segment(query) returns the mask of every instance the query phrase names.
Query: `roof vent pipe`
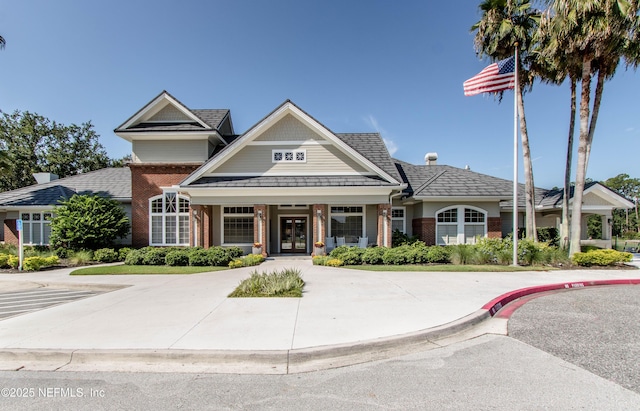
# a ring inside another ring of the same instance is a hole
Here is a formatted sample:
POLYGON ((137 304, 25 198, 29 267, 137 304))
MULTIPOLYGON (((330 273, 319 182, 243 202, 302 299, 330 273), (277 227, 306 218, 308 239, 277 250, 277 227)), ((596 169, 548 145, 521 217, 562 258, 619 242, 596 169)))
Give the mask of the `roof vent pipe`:
POLYGON ((425 164, 428 165, 435 165, 437 164, 438 154, 434 152, 432 153, 427 153, 425 156, 425 164))

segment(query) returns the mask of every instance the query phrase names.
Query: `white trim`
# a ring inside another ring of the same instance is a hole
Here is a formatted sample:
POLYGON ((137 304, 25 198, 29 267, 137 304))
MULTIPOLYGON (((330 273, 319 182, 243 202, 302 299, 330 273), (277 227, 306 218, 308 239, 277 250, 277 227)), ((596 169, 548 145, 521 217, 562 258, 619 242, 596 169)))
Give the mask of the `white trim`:
MULTIPOLYGON (((331 223, 333 215, 346 216, 362 216, 362 234, 358 237, 367 237, 366 227, 367 223, 366 214, 366 205, 358 204, 332 204, 328 206, 328 216, 327 227, 328 237, 334 237, 332 223, 331 223), (332 213, 331 209, 334 207, 362 207, 362 213, 332 213)), ((358 242, 353 243, 346 243, 345 245, 353 246, 357 246, 358 242)))
POLYGON ((189 246, 192 234, 191 227, 190 198, 176 191, 173 191, 163 188, 163 193, 149 198, 148 201, 148 226, 149 224, 148 238, 150 246, 189 246), (176 220, 175 234, 176 238, 176 243, 167 243, 166 238, 166 221, 168 216, 171 217, 175 216, 176 220), (162 241, 158 243, 153 242, 153 217, 161 217, 161 230, 162 241), (176 213, 170 213, 166 212, 165 200, 168 193, 176 195, 176 213), (180 242, 180 217, 187 217, 187 230, 188 230, 186 242, 180 242), (162 212, 160 213, 152 211, 152 203, 158 199, 162 199, 162 212), (188 210, 185 212, 180 212, 180 199, 186 200, 188 203, 188 210))
MULTIPOLYGON (((206 177, 242 177, 283 176, 289 177, 292 176, 291 172, 273 172, 269 171, 264 173, 256 173, 252 172, 244 173, 241 172, 237 173, 217 173, 207 174, 206 177)), ((295 177, 301 176, 372 176, 376 174, 372 173, 356 172, 352 171, 353 172, 302 172, 300 173, 296 172, 295 177)), ((190 189, 192 187, 183 187, 184 188, 190 189)))
MULTIPOLYGON (((220 208, 220 233, 221 245, 226 246, 253 246, 253 232, 251 241, 247 243, 225 243, 224 227, 225 217, 237 217, 246 218, 250 217, 253 221, 252 223, 254 226, 252 229, 252 233, 255 228, 255 204, 231 204, 227 205, 222 205, 220 208), (224 210, 225 207, 249 207, 253 208, 253 212, 243 213, 225 213, 224 210)), ((263 219, 267 217, 264 215, 263 219)))
POLYGON ((237 152, 264 132, 287 114, 291 114, 327 140, 354 160, 364 167, 371 170, 382 177, 386 180, 397 185, 402 184, 349 146, 341 140, 330 131, 300 109, 288 100, 268 116, 249 130, 226 149, 217 156, 211 159, 201 167, 184 180, 181 184, 186 186, 206 174, 209 174, 218 167, 234 156, 237 152))
POLYGON ((488 222, 489 214, 487 210, 474 206, 462 204, 457 204, 441 208, 434 213, 436 228, 435 226, 436 241, 436 245, 448 245, 440 241, 438 226, 451 226, 455 224, 457 227, 457 244, 466 244, 465 231, 465 225, 483 226, 484 236, 486 238, 488 234, 488 222), (483 214, 484 216, 484 222, 480 223, 465 223, 465 209, 473 210, 483 214), (443 212, 452 209, 457 209, 457 222, 438 222, 438 215, 443 212))
MULTIPOLYGON (((392 206, 391 211, 391 216, 390 216, 392 228, 393 226, 393 221, 396 220, 402 220, 403 222, 403 226, 402 233, 406 234, 407 230, 407 219, 406 206, 392 206), (403 210, 403 217, 401 218, 397 217, 393 217, 393 211, 394 209, 403 210)), ((393 232, 393 227, 392 229, 392 234, 393 232)))
POLYGON ((245 144, 247 145, 256 146, 282 146, 280 145, 289 146, 302 146, 325 145, 333 145, 328 141, 306 140, 300 140, 296 141, 294 140, 290 141, 278 140, 271 140, 265 141, 261 140, 259 141, 251 141, 245 144))
POLYGON ((164 90, 160 95, 146 105, 137 113, 121 126, 118 128, 123 129, 127 129, 143 118, 147 117, 149 118, 163 109, 168 105, 171 104, 189 118, 193 119, 193 121, 198 123, 207 129, 212 130, 211 126, 210 126, 200 119, 185 106, 173 98, 164 90), (167 104, 162 104, 165 100, 167 104))

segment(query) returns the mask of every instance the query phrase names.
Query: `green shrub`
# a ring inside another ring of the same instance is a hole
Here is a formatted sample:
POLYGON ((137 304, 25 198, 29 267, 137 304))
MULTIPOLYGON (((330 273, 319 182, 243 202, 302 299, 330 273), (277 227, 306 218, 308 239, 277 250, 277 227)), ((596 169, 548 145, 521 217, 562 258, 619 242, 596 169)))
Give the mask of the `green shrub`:
POLYGON ((431 263, 450 263, 450 256, 449 251, 446 247, 438 246, 432 246, 428 248, 426 256, 426 262, 431 263))
POLYGON ((240 259, 242 262, 244 267, 255 266, 261 264, 266 259, 260 254, 250 254, 245 256, 240 259))
POLYGON ((301 297, 304 284, 298 269, 284 269, 281 271, 275 271, 271 273, 259 273, 256 271, 252 272, 250 278, 243 280, 233 292, 228 297, 301 297))
POLYGON ((415 252, 411 246, 405 244, 401 246, 393 248, 387 249, 383 256, 383 263, 389 265, 395 265, 412 264, 415 260, 415 252))
POLYGON ((168 251, 165 257, 165 264, 169 266, 189 266, 189 250, 185 249, 173 249, 168 251))
POLYGON ((384 254, 388 248, 384 247, 368 247, 364 252, 361 257, 364 264, 375 265, 383 263, 383 258, 384 254))
POLYGON ((169 250, 166 248, 146 247, 142 249, 143 254, 144 252, 143 263, 145 265, 165 265, 165 257, 169 250))
POLYGON ((329 258, 324 265, 334 267, 339 267, 343 265, 343 261, 341 259, 335 258, 329 258))
POLYGON ((345 265, 362 265, 362 256, 366 250, 358 247, 350 247, 348 251, 342 255, 341 259, 345 265))
POLYGON ((139 249, 135 249, 137 250, 132 250, 128 252, 124 261, 126 265, 143 265, 144 257, 144 253, 139 249))
POLYGON ((118 261, 125 261, 126 258, 129 253, 130 251, 131 253, 132 249, 127 247, 123 247, 118 250, 118 261))
POLYGON ((44 267, 47 267, 55 265, 58 263, 58 257, 56 256, 45 257, 39 256, 33 256, 29 257, 23 259, 23 270, 28 271, 37 271, 44 267))
POLYGON ((7 261, 7 263, 9 266, 9 267, 14 269, 18 268, 19 264, 19 257, 15 255, 10 255, 7 261))
POLYGON ((4 243, 6 244, 0 244, 0 253, 17 255, 18 253, 18 249, 16 245, 12 244, 8 244, 4 243))
POLYGON ((418 241, 419 237, 414 235, 415 236, 409 236, 406 234, 397 229, 392 233, 392 247, 396 247, 407 244, 411 244, 417 241, 418 241))
POLYGON ((51 228, 50 241, 56 248, 62 246, 75 250, 84 249, 89 249, 93 250, 106 247, 112 244, 113 240, 126 237, 130 229, 129 220, 121 204, 114 200, 99 195, 91 194, 81 195, 75 194, 70 198, 63 201, 55 207, 54 214, 50 224, 51 228))
POLYGON ((54 250, 55 255, 56 255, 60 258, 68 258, 72 253, 72 251, 65 247, 59 247, 54 250))
POLYGON ((547 243, 551 246, 558 247, 559 245, 559 233, 557 227, 537 227, 537 233, 538 241, 547 243))
POLYGON ((617 251, 610 249, 600 249, 596 250, 592 250, 585 253, 575 253, 572 258, 574 263, 583 266, 607 266, 619 264, 632 261, 633 255, 630 253, 617 251))
POLYGON ((215 266, 227 266, 232 259, 229 253, 223 248, 219 246, 215 246, 210 248, 206 250, 208 258, 208 265, 215 266))
POLYGON ((240 259, 236 259, 229 262, 229 268, 233 269, 236 268, 240 268, 244 266, 243 261, 240 259))
POLYGON ((209 258, 207 250, 197 247, 191 249, 189 253, 189 266, 209 266, 209 258))
POLYGON ((10 255, 8 254, 0 254, 0 268, 4 268, 9 266, 8 262, 10 255))
POLYGON ((345 245, 335 247, 329 254, 330 257, 338 259, 342 259, 343 255, 349 252, 349 249, 352 247, 345 245))
POLYGON ((95 251, 93 256, 94 260, 99 262, 108 263, 118 261, 120 255, 114 249, 110 248, 103 248, 95 251))
POLYGON ((526 265, 531 265, 543 263, 545 260, 545 250, 549 246, 545 243, 537 243, 531 240, 527 239, 523 239, 518 242, 518 256, 521 264, 526 265))
POLYGON ((233 246, 232 247, 224 248, 227 253, 230 259, 237 259, 243 256, 244 252, 241 247, 233 246))

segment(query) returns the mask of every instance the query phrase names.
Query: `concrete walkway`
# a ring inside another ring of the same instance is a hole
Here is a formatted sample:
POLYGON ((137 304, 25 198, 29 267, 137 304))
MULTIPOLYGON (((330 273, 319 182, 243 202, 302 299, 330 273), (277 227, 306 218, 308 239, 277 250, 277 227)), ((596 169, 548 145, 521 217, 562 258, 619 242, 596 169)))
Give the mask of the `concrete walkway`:
MULTIPOLYGON (((97 369, 220 372, 252 372, 287 373, 332 367, 380 358, 417 347, 422 349, 439 346, 437 341, 488 319, 484 305, 502 294, 518 289, 548 284, 597 280, 640 279, 640 270, 584 270, 541 272, 487 273, 374 272, 313 266, 310 260, 278 258, 267 261, 257 268, 260 272, 286 268, 300 268, 306 284, 303 298, 262 298, 232 299, 225 297, 255 268, 247 268, 189 275, 69 276, 69 269, 42 272, 0 275, 0 293, 42 286, 104 290, 102 294, 0 321, 0 369, 97 369)), ((640 266, 640 259, 636 254, 634 263, 640 266)))

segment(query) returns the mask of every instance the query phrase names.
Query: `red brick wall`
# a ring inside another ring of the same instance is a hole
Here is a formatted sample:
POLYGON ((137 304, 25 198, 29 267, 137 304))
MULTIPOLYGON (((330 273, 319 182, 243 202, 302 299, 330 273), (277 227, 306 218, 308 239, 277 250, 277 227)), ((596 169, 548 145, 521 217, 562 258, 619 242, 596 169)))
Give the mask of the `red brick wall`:
POLYGON ((195 170, 199 165, 192 164, 184 165, 130 164, 132 179, 132 245, 135 247, 141 247, 149 244, 149 198, 162 194, 162 187, 168 187, 177 184, 183 180, 195 170))
POLYGON ((490 238, 502 238, 502 228, 501 217, 488 217, 487 224, 487 236, 490 238))
POLYGON ((4 220, 4 240, 6 244, 10 244, 17 245, 19 244, 18 236, 18 232, 16 228, 16 222, 15 218, 10 220, 4 220))
POLYGON ((412 229, 413 235, 417 235, 421 241, 425 242, 426 245, 436 245, 436 222, 435 218, 416 218, 412 220, 412 229))

